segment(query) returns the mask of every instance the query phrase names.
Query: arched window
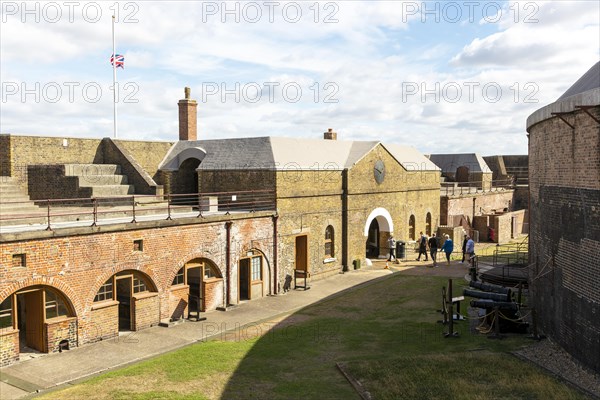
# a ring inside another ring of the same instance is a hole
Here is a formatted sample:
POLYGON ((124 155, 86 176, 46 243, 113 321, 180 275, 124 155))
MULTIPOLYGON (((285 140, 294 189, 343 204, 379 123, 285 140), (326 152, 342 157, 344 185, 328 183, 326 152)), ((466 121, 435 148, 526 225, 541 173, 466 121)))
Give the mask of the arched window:
POLYGON ((177 285, 184 284, 185 282, 185 278, 184 274, 185 272, 185 268, 183 267, 179 269, 173 280, 172 285, 177 285))
POLYGON ((69 316, 69 310, 66 302, 63 296, 51 289, 45 289, 45 307, 46 319, 48 319, 65 316, 69 316))
POLYGON ((326 228, 325 235, 325 245, 324 249, 325 257, 330 258, 334 257, 335 252, 334 243, 334 228, 330 225, 326 228))
POLYGON ((411 240, 415 240, 416 238, 415 233, 415 224, 416 226, 415 220, 415 216, 413 215, 411 215, 409 219, 409 239, 411 240))
POLYGON ((431 236, 432 228, 432 218, 431 213, 428 212, 426 216, 426 234, 427 236, 431 236))
POLYGON ((156 291, 151 282, 142 274, 136 271, 126 270, 110 277, 100 288, 94 298, 94 302, 98 302, 112 300, 116 299, 115 287, 116 287, 118 281, 122 279, 121 284, 128 281, 130 282, 125 284, 130 287, 129 292, 135 294, 150 291, 156 291))
POLYGON ((0 329, 13 327, 12 308, 13 310, 12 302, 12 296, 7 297, 0 305, 0 329))

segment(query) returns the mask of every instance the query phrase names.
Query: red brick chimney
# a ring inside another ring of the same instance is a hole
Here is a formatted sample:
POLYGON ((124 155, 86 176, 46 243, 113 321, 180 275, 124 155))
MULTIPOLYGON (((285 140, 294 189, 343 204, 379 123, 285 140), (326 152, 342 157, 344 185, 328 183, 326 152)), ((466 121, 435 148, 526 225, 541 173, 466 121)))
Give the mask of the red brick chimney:
POLYGON ((327 140, 337 140, 337 133, 332 130, 334 129, 330 128, 329 128, 327 132, 324 133, 324 139, 327 140))
POLYGON ((178 102, 179 110, 179 140, 186 140, 193 141, 197 140, 197 101, 190 99, 191 88, 187 87, 184 89, 185 95, 185 99, 183 99, 178 102))

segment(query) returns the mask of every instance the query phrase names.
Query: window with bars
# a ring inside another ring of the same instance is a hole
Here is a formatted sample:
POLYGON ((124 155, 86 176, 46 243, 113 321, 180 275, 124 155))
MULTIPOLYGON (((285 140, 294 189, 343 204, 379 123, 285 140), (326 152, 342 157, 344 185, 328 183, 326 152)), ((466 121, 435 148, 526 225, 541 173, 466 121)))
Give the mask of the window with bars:
POLYGON ((113 298, 113 279, 112 277, 108 280, 101 286, 94 299, 94 302, 98 302, 108 300, 112 300, 113 298))
POLYGON ((251 277, 252 281, 257 281, 262 280, 262 257, 253 257, 251 260, 251 277))
POLYGON ((46 319, 49 319, 64 316, 68 316, 68 310, 64 300, 60 295, 53 291, 46 289, 45 292, 45 305, 46 319))
POLYGON ((12 301, 11 297, 6 298, 0 305, 0 329, 9 328, 13 327, 12 306, 12 301))
POLYGON ((177 273, 174 278, 172 284, 173 285, 177 285, 184 284, 185 278, 184 280, 185 268, 182 267, 177 273))
POLYGON ((334 257, 334 230, 332 226, 331 225, 326 228, 325 235, 325 248, 324 246, 325 252, 325 257, 329 258, 334 257))

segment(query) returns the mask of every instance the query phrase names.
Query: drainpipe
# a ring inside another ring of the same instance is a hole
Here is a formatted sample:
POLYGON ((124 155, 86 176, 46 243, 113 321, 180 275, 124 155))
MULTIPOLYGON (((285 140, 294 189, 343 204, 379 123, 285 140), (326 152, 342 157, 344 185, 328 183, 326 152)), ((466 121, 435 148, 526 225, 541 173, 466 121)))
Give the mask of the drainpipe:
POLYGON ((274 215, 272 218, 273 224, 273 272, 274 294, 277 295, 278 293, 278 282, 277 276, 278 278, 278 215, 274 215))
POLYGON ((342 257, 342 265, 344 269, 349 269, 349 262, 348 231, 348 207, 348 169, 344 169, 342 172, 342 222, 342 247, 341 251, 342 257))
POLYGON ((231 262, 230 258, 231 254, 231 231, 232 221, 228 221, 225 225, 226 229, 226 277, 227 277, 226 282, 226 307, 230 305, 230 290, 231 286, 230 282, 231 278, 231 262))

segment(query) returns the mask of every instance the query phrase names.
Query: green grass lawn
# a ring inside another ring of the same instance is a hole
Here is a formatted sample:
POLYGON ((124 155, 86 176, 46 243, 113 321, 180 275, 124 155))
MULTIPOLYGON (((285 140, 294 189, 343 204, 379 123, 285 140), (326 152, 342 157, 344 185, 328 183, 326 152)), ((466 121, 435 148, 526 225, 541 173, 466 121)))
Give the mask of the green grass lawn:
MULTIPOLYGON (((583 399, 587 398, 536 368, 507 353, 529 343, 523 336, 512 336, 502 340, 489 340, 484 336, 470 334, 467 321, 455 325, 461 337, 445 339, 442 334, 446 328, 436 322, 441 316, 436 310, 440 308, 441 287, 447 283, 446 278, 395 274, 387 278, 323 301, 281 320, 278 325, 265 335, 240 341, 240 335, 231 335, 231 341, 212 341, 201 343, 125 368, 107 373, 66 389, 46 394, 41 398, 137 399, 359 399, 358 395, 336 367, 336 362, 343 362, 350 373, 377 399, 583 399)), ((248 329, 242 337, 248 337, 254 330, 248 329)))

